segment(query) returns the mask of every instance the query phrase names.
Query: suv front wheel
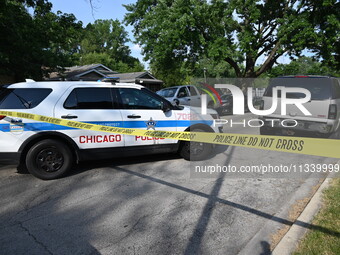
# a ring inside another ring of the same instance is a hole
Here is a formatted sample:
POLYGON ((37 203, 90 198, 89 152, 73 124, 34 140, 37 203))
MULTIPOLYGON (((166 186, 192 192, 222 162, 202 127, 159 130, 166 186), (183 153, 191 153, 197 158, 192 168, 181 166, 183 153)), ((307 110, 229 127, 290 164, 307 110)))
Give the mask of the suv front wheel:
POLYGON ((36 177, 45 180, 49 180, 58 178, 62 176, 72 167, 73 161, 73 156, 71 151, 68 146, 61 142, 51 139, 47 139, 38 142, 31 147, 28 152, 26 158, 26 165, 29 172, 36 177))
MULTIPOLYGON (((207 159, 212 153, 213 151, 213 144, 198 142, 182 141, 181 144, 179 151, 180 156, 187 160, 196 161, 207 159)), ((189 130, 192 132, 207 132, 203 130, 196 128, 197 129, 189 130)))

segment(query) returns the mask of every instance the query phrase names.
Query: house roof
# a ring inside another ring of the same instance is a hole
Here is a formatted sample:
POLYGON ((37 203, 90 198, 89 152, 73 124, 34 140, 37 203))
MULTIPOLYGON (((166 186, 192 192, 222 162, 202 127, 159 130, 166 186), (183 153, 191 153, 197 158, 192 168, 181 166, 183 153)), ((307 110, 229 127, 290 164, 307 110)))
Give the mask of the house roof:
POLYGON ((130 73, 119 73, 115 75, 120 78, 122 80, 132 79, 141 78, 141 77, 147 75, 145 74, 150 74, 147 72, 134 72, 130 73))
POLYGON ((89 73, 94 72, 98 73, 99 75, 103 77, 109 76, 118 73, 101 64, 91 64, 89 65, 77 66, 69 67, 65 67, 65 71, 61 74, 57 72, 54 72, 50 74, 50 79, 58 79, 62 77, 66 79, 71 79, 78 78, 89 73))
POLYGON ((116 72, 105 66, 101 64, 92 64, 90 65, 76 66, 70 67, 66 67, 64 72, 62 73, 55 72, 50 74, 49 80, 59 80, 63 78, 67 80, 78 80, 87 74, 94 72, 100 76, 104 78, 105 77, 115 77, 119 78, 119 82, 138 83, 142 84, 143 82, 146 83, 163 84, 163 81, 157 79, 148 72, 149 71, 143 72, 121 73, 116 72))
POLYGON ((163 81, 157 79, 148 72, 146 71, 147 72, 142 72, 124 73, 118 73, 114 74, 114 76, 120 78, 120 82, 138 82, 142 83, 143 81, 146 82, 159 83, 163 83, 163 81))

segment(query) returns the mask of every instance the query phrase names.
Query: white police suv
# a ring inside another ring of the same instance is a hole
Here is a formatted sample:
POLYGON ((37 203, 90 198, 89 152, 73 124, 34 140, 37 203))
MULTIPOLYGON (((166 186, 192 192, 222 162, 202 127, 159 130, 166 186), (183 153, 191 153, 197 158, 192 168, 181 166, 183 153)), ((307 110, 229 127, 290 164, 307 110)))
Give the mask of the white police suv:
MULTIPOLYGON (((221 128, 214 127, 213 119, 219 117, 215 111, 210 110, 207 115, 202 115, 193 108, 173 105, 163 98, 140 85, 119 83, 115 84, 103 82, 37 82, 31 81, 10 85, 0 90, 0 110, 21 112, 102 125, 113 127, 132 128, 148 130, 219 132, 221 128)), ((211 153, 213 148, 211 144, 200 143, 186 142, 169 139, 155 138, 91 131, 8 116, 0 116, 0 159, 14 158, 27 168, 30 173, 41 179, 54 179, 60 177, 70 170, 74 162, 85 160, 160 153, 177 152, 186 159, 196 160, 203 159, 211 153)))

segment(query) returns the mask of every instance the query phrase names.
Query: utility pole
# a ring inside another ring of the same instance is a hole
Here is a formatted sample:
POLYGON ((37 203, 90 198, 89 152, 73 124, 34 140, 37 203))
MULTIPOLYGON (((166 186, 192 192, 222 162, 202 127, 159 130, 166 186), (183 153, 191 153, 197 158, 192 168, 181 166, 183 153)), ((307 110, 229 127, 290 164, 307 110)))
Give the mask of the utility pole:
POLYGON ((207 82, 206 74, 207 68, 203 68, 204 74, 204 78, 206 84, 207 82))

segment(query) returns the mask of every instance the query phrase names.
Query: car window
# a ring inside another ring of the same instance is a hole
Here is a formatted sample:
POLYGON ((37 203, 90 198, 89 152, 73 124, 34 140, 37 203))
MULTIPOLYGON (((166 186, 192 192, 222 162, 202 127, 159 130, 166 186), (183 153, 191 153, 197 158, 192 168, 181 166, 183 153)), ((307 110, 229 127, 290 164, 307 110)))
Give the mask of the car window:
POLYGON ((52 91, 52 89, 34 88, 18 88, 14 89, 2 89, 0 93, 0 109, 30 109, 35 107, 41 103, 52 91))
POLYGON ((174 97, 177 90, 177 88, 170 88, 168 89, 164 89, 160 91, 157 92, 157 94, 161 95, 159 96, 168 97, 174 97))
MULTIPOLYGON (((327 78, 295 78, 279 78, 271 79, 269 87, 265 90, 264 96, 272 97, 272 88, 279 86, 286 87, 295 87, 308 89, 311 93, 311 100, 325 100, 331 98, 331 80, 327 78)), ((306 96, 302 93, 287 93, 287 98, 300 98, 306 96)), ((279 90, 278 96, 280 99, 281 94, 279 90)))
POLYGON ((192 96, 196 96, 197 94, 196 89, 192 86, 188 86, 188 88, 190 91, 190 95, 192 96))
POLYGON ((113 102, 110 88, 75 88, 70 94, 66 100, 64 104, 64 108, 69 109, 113 109, 113 102))
POLYGON ((187 93, 186 87, 181 87, 178 92, 178 93, 177 97, 181 98, 182 97, 187 97, 188 95, 188 91, 187 93))
POLYGON ((333 81, 333 89, 334 93, 333 98, 335 99, 339 99, 340 97, 340 86, 339 82, 335 79, 333 81))
POLYGON ((158 98, 154 95, 148 91, 144 89, 138 90, 140 89, 126 88, 119 88, 118 91, 118 95, 119 95, 121 99, 122 107, 125 109, 143 109, 158 110, 162 109, 163 105, 163 101, 158 98))

